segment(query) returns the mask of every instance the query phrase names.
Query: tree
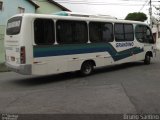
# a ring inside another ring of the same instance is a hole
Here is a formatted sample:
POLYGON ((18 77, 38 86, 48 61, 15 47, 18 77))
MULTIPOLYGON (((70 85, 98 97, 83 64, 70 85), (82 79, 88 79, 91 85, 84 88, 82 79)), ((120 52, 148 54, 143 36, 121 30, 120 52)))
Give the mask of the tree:
POLYGON ((141 21, 143 22, 148 19, 147 18, 146 14, 145 14, 141 12, 133 12, 135 13, 130 13, 126 16, 125 20, 128 20, 141 21))

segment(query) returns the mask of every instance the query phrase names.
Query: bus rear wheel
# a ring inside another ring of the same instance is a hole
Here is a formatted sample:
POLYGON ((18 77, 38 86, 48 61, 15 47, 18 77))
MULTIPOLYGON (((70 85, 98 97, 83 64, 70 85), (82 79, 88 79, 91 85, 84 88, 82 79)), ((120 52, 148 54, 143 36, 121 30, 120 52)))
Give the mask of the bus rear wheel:
POLYGON ((87 76, 91 74, 92 73, 94 68, 94 64, 93 63, 88 61, 89 62, 84 62, 81 67, 81 70, 80 71, 83 76, 87 76))
POLYGON ((151 62, 151 56, 148 54, 145 55, 144 64, 149 65, 151 62))

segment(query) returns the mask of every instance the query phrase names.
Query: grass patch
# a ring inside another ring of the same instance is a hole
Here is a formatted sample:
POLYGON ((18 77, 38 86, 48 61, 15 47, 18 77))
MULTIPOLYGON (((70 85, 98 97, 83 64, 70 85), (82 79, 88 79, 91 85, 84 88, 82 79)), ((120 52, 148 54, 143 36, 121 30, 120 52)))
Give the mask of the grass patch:
POLYGON ((10 70, 6 67, 5 63, 0 63, 0 72, 9 72, 10 70))

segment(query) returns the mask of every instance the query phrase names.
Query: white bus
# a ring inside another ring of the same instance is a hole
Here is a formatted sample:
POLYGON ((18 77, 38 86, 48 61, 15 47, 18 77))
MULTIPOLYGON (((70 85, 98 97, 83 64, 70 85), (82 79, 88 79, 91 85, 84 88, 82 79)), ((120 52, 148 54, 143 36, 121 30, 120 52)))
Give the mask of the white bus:
POLYGON ((154 57, 154 46, 155 46, 151 30, 145 23, 133 21, 119 20, 112 18, 111 19, 100 17, 78 16, 67 16, 49 15, 27 14, 20 14, 14 16, 8 20, 7 26, 6 28, 5 43, 6 65, 12 70, 19 73, 23 74, 44 75, 62 73, 67 72, 76 71, 80 70, 83 75, 87 75, 91 74, 95 67, 101 67, 109 65, 119 64, 129 62, 140 61, 144 61, 145 64, 150 64, 151 60, 151 57, 154 57))

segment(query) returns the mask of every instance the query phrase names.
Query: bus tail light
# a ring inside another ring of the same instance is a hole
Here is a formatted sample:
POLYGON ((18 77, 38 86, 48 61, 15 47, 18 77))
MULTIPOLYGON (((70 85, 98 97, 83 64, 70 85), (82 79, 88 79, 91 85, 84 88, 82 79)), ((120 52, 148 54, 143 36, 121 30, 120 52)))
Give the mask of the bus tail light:
POLYGON ((26 62, 26 58, 25 47, 24 46, 20 48, 20 62, 21 64, 25 64, 26 62))

